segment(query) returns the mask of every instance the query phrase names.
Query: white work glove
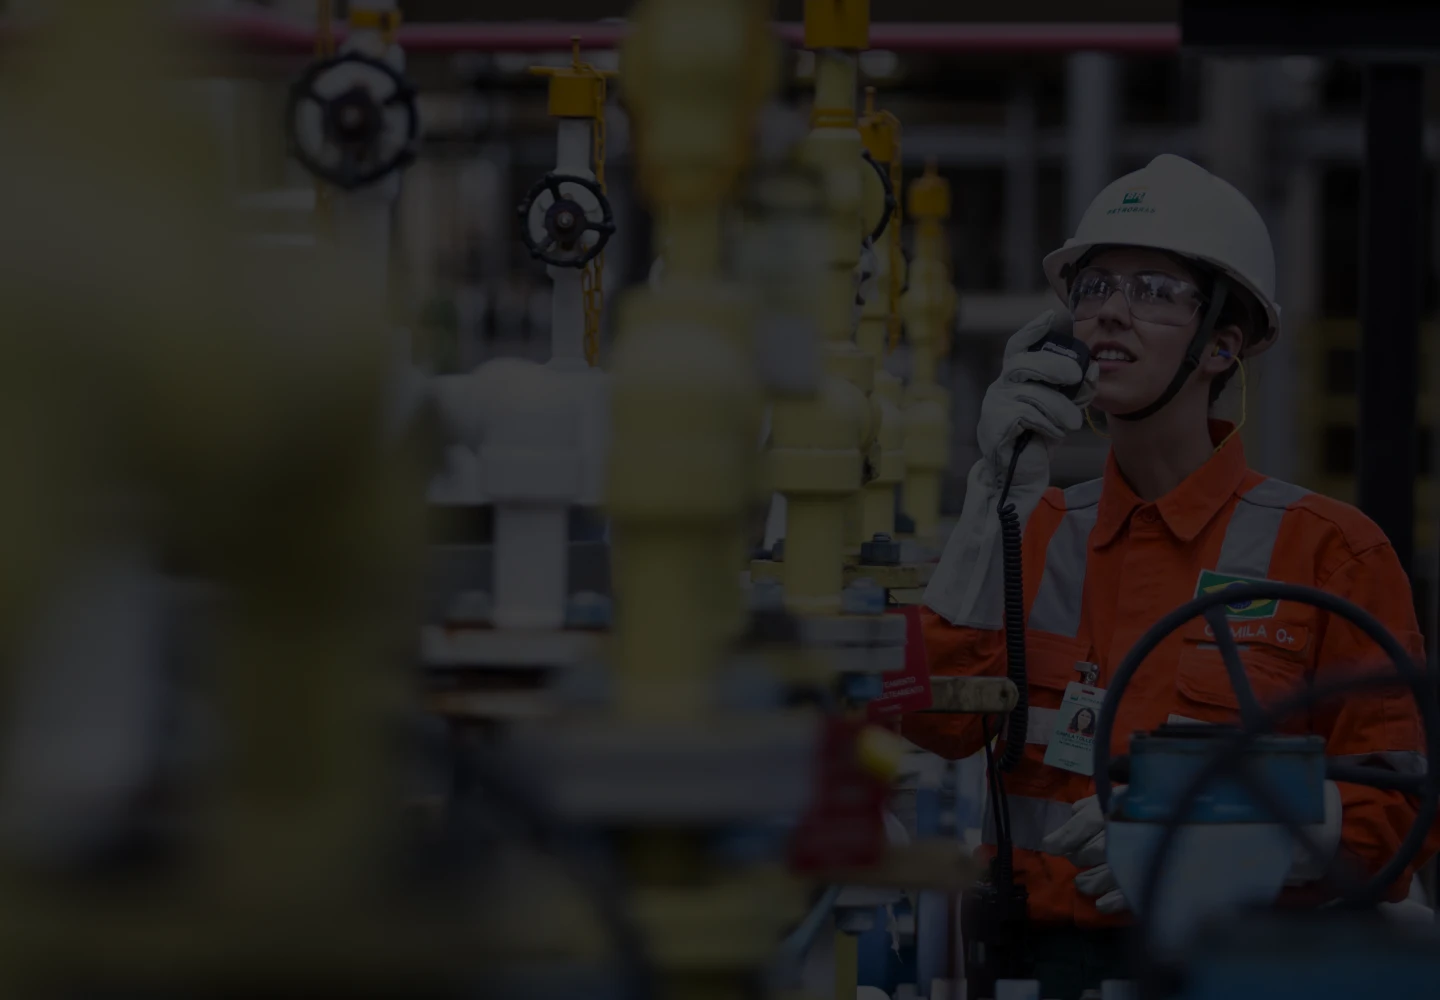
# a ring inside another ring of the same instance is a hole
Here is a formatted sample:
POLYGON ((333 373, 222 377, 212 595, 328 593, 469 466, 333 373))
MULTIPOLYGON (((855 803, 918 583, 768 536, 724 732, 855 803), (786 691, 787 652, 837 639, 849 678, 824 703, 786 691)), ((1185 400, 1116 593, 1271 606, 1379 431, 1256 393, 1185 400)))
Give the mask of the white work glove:
POLYGON ((1335 782, 1326 780, 1325 785, 1325 818, 1321 823, 1308 826, 1304 828, 1321 852, 1320 857, 1312 857, 1299 842, 1295 843, 1291 870, 1287 878, 1287 885, 1296 886, 1318 881, 1329 870, 1339 849, 1342 825, 1342 801, 1338 787, 1335 782))
POLYGON ((1046 311, 1009 338, 1000 376, 984 396, 977 436, 982 456, 969 473, 962 513, 925 592, 924 603, 955 625, 994 630, 1003 628, 1003 569, 1000 525, 997 509, 1016 440, 1027 431, 1034 431, 1034 441, 1021 453, 1006 501, 1014 503, 1022 529, 1049 484, 1049 455, 1051 448, 1083 423, 1083 410, 1094 395, 1099 366, 1092 363, 1084 374, 1073 359, 1048 351, 1027 350, 1050 330, 1055 313, 1046 311), (1084 381, 1074 400, 1067 398, 1060 388, 1084 381))
MULTIPOLYGON (((1076 889, 1083 895, 1096 899, 1096 908, 1101 913, 1110 914, 1127 911, 1128 905, 1106 860, 1105 822, 1096 795, 1074 802, 1071 819, 1042 840, 1042 849, 1047 853, 1064 856, 1081 870, 1075 880, 1076 889)), ((1116 792, 1122 790, 1124 786, 1116 786, 1116 792)))
MULTIPOLYGON (((1096 909, 1102 913, 1110 914, 1128 910, 1128 905, 1106 860, 1106 843, 1104 819, 1096 795, 1075 802, 1072 808, 1072 818, 1041 841, 1045 853, 1067 857, 1080 871, 1075 880, 1077 892, 1096 899, 1096 909)), ((1338 849, 1341 829, 1341 802, 1338 785, 1328 780, 1325 787, 1325 821, 1305 828, 1322 852, 1319 858, 1313 858, 1297 843, 1287 884, 1300 885, 1317 880, 1327 871, 1338 849)), ((1117 793, 1125 786, 1116 786, 1117 793)))

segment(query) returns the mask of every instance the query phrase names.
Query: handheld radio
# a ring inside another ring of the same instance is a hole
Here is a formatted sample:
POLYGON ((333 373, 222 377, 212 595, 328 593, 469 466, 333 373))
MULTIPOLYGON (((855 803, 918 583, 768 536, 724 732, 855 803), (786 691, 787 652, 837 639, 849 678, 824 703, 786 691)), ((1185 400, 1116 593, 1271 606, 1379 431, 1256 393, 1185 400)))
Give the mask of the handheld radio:
MULTIPOLYGON (((1020 455, 1034 437, 1029 430, 1016 440, 997 510, 1002 530, 1007 675, 1017 688, 1018 700, 1007 721, 1005 752, 995 761, 986 732, 987 775, 995 820, 996 855, 992 862, 991 879, 962 897, 962 922, 965 944, 965 973, 971 999, 994 996, 995 980, 1029 978, 1026 938, 1028 923, 1028 893, 1015 882, 1008 806, 1001 773, 1013 768, 1023 756, 1028 726, 1028 693, 1026 663, 1022 534, 1018 512, 1008 496, 1020 455)), ((1074 359, 1083 377, 1072 385, 1054 387, 1072 400, 1079 392, 1091 359, 1088 347, 1071 335, 1068 317, 1057 317, 1043 337, 1027 349, 1032 352, 1047 351, 1074 359)))

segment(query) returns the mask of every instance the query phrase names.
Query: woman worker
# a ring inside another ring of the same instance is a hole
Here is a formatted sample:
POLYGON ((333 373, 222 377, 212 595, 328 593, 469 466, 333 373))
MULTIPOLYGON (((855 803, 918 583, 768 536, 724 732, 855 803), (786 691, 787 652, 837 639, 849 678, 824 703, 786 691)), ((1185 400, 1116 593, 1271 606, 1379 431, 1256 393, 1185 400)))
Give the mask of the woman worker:
POLYGON ((1097 725, 1097 715, 1091 708, 1081 708, 1073 716, 1068 729, 1069 733, 1085 736, 1093 736, 1097 725))
MULTIPOLYGON (((1045 997, 1073 997, 1107 977, 1124 978, 1118 927, 1128 922, 1127 905, 1105 863, 1103 825, 1090 775, 1043 763, 1066 689, 1074 681, 1101 689, 1133 643, 1163 615, 1208 590, 1240 580, 1276 580, 1325 589, 1370 611, 1418 659, 1423 651, 1407 576, 1382 531, 1355 508, 1252 471, 1232 425, 1210 418, 1211 406, 1243 362, 1271 346, 1280 331, 1272 244, 1257 210, 1232 186, 1185 159, 1166 154, 1108 186, 1089 206, 1073 239, 1044 259, 1044 271, 1093 357, 1087 372, 1062 354, 1025 350, 1046 334, 1052 316, 1041 316, 1008 341, 1000 376, 984 397, 978 434, 982 457, 969 474, 963 512, 924 598, 924 636, 933 675, 1003 676, 1006 669, 997 499, 1018 437, 1028 429, 1036 438, 1021 454, 1009 493, 1023 524, 1029 722, 1023 759, 1005 776, 1017 876, 1028 890, 1035 975, 1045 997), (1086 405, 1107 415, 1111 445, 1103 478, 1064 490, 1049 488, 1049 449, 1083 424, 1086 405), (1059 389, 1084 382, 1073 401, 1059 389)), ((1384 659, 1371 642, 1345 621, 1294 602, 1265 602, 1229 613, 1250 681, 1261 704, 1282 698, 1306 682, 1384 659)), ((1181 719, 1220 724, 1238 720, 1237 701, 1203 619, 1165 641, 1132 681, 1117 718, 1115 753, 1125 752, 1129 734, 1181 719)), ((1296 729, 1323 735, 1329 752, 1411 772, 1424 766, 1418 711, 1405 692, 1323 703, 1296 729)), ((1329 785, 1326 829, 1316 841, 1334 854, 1298 861, 1291 882, 1312 881, 1343 856, 1374 872, 1393 854, 1415 813, 1400 792, 1329 785)), ((925 749, 954 760, 977 753, 986 739, 980 716, 919 714, 904 720, 904 735, 925 749)), ((987 808, 985 842, 993 844, 993 817, 987 808)))

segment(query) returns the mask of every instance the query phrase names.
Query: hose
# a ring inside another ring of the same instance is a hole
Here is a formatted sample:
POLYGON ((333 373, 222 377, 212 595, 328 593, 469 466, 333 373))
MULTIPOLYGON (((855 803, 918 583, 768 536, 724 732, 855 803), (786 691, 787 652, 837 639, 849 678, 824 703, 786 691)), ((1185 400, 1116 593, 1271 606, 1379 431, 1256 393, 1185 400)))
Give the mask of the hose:
POLYGON ((1008 497, 1020 456, 1033 437, 1033 432, 1027 431, 1018 438, 1009 465, 998 507, 1002 548, 1004 600, 1004 622, 1008 677, 1017 689, 1017 703, 1008 716, 1005 748, 999 760, 1000 771, 1011 771, 1023 757, 1028 727, 1028 693, 1026 661, 1022 531, 1018 511, 1008 497))

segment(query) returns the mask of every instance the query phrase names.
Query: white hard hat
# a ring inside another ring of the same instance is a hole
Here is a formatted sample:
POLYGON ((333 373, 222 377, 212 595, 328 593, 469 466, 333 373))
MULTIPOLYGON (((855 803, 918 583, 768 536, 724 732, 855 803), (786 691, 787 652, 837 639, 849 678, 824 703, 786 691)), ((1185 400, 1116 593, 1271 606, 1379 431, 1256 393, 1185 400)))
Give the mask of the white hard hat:
POLYGON ((1272 344, 1280 332, 1280 309, 1275 300, 1275 260, 1270 234, 1257 209, 1236 188, 1194 163, 1171 153, 1156 157, 1148 165, 1111 183, 1089 205, 1073 237, 1043 260, 1047 280, 1058 296, 1068 304, 1070 269, 1093 249, 1104 246, 1132 246, 1158 249, 1193 259, 1222 273, 1249 292, 1264 310, 1268 326, 1263 336, 1246 346, 1246 355, 1258 354, 1272 344))

